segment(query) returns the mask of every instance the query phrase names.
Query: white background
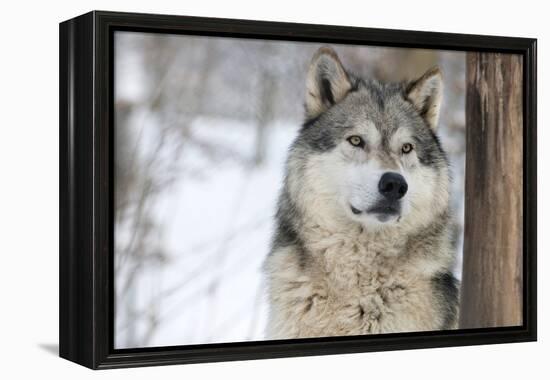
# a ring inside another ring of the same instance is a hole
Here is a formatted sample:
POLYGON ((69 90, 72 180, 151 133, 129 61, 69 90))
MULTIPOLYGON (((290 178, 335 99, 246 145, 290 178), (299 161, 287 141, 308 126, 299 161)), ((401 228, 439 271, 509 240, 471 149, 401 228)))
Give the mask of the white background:
POLYGON ((409 378, 438 379, 543 377, 550 375, 548 360, 550 350, 547 309, 549 284, 545 275, 550 272, 545 254, 550 247, 544 215, 550 213, 550 204, 547 198, 550 166, 550 135, 544 124, 549 87, 547 70, 550 32, 544 1, 501 1, 488 4, 478 1, 405 1, 355 2, 346 0, 299 2, 295 0, 249 1, 232 0, 228 1, 102 1, 6 2, 3 7, 0 38, 2 51, 0 74, 1 111, 0 138, 0 255, 0 351, 2 378, 51 378, 84 379, 93 377, 130 379, 209 378, 294 378, 300 375, 309 378, 334 378, 348 375, 354 378, 409 378), (418 30, 535 37, 539 39, 538 123, 539 149, 539 342, 531 343, 285 359, 103 371, 93 372, 56 357, 58 326, 58 22, 93 9, 112 10, 358 26, 418 30))

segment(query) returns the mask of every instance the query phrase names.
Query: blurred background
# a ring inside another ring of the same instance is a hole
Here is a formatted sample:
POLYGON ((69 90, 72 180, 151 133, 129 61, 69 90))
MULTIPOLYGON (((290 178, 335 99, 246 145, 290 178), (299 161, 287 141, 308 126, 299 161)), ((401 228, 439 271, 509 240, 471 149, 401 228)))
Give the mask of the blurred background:
MULTIPOLYGON (((115 348, 124 348, 262 340, 267 314, 261 267, 270 245, 276 201, 282 180, 286 151, 302 123, 306 71, 312 55, 322 44, 124 32, 115 33, 115 348)), ((465 54, 460 52, 339 45, 331 45, 338 53, 345 67, 354 73, 387 81, 414 79, 436 64, 443 70, 445 89, 439 132, 443 146, 450 156, 453 179, 452 207, 455 215, 457 260, 455 275, 461 278, 464 189, 465 137, 465 54)))

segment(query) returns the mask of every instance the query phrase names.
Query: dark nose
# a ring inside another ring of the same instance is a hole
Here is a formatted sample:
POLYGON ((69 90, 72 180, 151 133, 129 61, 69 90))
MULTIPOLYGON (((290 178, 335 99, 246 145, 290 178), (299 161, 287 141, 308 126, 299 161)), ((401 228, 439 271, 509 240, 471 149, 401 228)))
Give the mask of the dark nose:
POLYGON ((397 173, 392 172, 388 172, 383 174, 380 180, 378 185, 379 191, 384 197, 391 201, 397 200, 402 198, 406 193, 408 189, 408 185, 403 176, 397 173))

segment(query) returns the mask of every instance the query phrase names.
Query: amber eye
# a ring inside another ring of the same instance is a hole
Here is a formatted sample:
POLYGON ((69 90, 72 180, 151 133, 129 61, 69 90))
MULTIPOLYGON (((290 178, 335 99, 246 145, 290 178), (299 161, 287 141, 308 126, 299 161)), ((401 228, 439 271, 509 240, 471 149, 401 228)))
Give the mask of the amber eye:
POLYGON ((354 135, 355 136, 351 136, 347 139, 350 144, 356 147, 362 147, 364 146, 364 142, 362 138, 358 136, 354 135))
POLYGON ((413 149, 413 145, 409 143, 404 143, 402 147, 402 151, 405 155, 406 154, 410 153, 413 149))

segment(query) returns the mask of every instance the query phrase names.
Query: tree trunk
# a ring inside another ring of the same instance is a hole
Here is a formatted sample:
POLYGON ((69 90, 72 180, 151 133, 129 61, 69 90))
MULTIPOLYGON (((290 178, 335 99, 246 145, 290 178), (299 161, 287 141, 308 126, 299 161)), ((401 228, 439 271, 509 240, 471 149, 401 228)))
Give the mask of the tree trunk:
POLYGON ((466 125, 465 232, 460 317, 460 328, 472 328, 522 325, 522 227, 522 183, 523 144, 522 133, 523 126, 522 103, 522 59, 519 55, 473 52, 467 54, 466 77, 467 83, 466 106, 466 125))
POLYGON ((272 75, 266 71, 264 71, 261 76, 260 84, 261 88, 260 93, 259 105, 257 113, 256 136, 255 146, 254 163, 255 166, 259 166, 264 162, 265 158, 268 133, 268 124, 272 121, 273 117, 274 92, 276 91, 276 83, 272 75))

